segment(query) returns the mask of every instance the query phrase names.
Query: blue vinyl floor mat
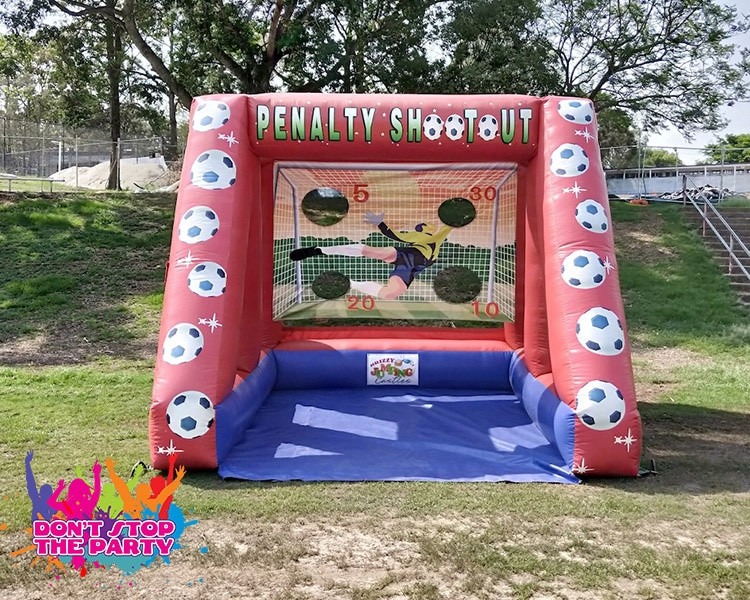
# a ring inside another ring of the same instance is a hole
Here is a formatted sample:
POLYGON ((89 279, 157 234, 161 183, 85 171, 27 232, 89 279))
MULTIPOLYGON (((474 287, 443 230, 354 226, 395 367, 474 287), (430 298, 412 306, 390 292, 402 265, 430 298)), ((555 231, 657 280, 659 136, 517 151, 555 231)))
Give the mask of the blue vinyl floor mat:
POLYGON ((522 404, 515 396, 472 390, 436 390, 400 387, 369 387, 353 389, 283 390, 272 392, 254 417, 244 436, 219 465, 219 475, 224 478, 252 480, 354 481, 375 480, 474 481, 529 481, 575 483, 579 480, 571 473, 558 452, 531 421, 522 404))

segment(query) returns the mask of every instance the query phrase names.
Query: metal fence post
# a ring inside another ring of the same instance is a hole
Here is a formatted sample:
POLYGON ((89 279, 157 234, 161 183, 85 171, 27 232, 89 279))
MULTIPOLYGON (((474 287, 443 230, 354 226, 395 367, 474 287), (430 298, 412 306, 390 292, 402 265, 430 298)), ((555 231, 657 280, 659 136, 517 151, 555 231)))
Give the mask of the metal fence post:
POLYGON ((77 134, 75 137, 75 188, 78 189, 79 187, 79 138, 77 134))
POLYGON ((682 177, 682 191, 683 205, 684 207, 687 203, 687 175, 683 174, 682 177))

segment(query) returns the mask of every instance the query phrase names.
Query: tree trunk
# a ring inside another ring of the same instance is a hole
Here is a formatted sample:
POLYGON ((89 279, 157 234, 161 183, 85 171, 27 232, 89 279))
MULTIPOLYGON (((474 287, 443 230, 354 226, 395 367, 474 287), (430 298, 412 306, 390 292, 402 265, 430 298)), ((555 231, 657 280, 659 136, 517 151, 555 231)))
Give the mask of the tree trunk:
POLYGON ((165 160, 168 162, 176 161, 178 157, 178 148, 177 144, 178 132, 177 119, 176 102, 176 98, 173 92, 170 89, 167 93, 168 98, 169 116, 169 138, 165 150, 165 160))
MULTIPOLYGON (((107 190, 120 190, 120 167, 119 142, 121 134, 120 86, 122 66, 122 43, 120 29, 108 20, 105 24, 107 55, 107 72, 109 88, 110 122, 110 170, 107 190)), ((115 0, 107 0, 108 5, 114 5, 115 0)))

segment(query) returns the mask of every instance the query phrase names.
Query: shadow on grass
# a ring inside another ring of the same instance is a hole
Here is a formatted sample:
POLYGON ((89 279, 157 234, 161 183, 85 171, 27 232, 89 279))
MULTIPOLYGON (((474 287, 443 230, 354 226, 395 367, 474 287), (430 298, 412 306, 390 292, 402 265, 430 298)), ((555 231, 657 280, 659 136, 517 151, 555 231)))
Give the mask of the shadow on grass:
POLYGON ((0 275, 0 364, 60 364, 84 361, 101 354, 125 358, 143 356, 145 331, 132 304, 146 304, 146 311, 159 312, 158 307, 148 306, 148 299, 163 291, 164 267, 168 255, 174 204, 174 194, 117 194, 81 193, 58 195, 25 193, 0 195, 0 228, 3 246, 3 262, 0 275))
POLYGON ((651 460, 655 461, 657 474, 634 479, 588 479, 589 484, 604 487, 613 487, 626 491, 642 494, 704 495, 708 494, 735 493, 741 494, 750 492, 750 414, 679 404, 640 402, 639 408, 644 424, 643 457, 642 464, 650 469, 651 460))

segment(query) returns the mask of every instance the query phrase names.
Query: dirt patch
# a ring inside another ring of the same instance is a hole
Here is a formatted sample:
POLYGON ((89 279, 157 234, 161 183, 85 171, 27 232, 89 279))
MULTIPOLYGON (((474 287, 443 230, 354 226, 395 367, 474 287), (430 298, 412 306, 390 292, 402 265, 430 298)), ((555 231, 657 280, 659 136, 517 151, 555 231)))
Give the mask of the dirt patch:
POLYGON ((636 221, 623 220, 616 222, 614 235, 616 240, 617 252, 648 265, 656 264, 663 262, 665 258, 674 258, 676 254, 673 249, 664 246, 658 235, 650 232, 663 230, 664 221, 659 213, 646 207, 633 206, 633 210, 639 210, 641 218, 636 221))
MULTIPOLYGON (((687 582, 665 582, 663 578, 613 576, 608 583, 581 583, 571 573, 587 572, 593 556, 600 570, 606 562, 615 573, 628 572, 627 561, 639 556, 661 556, 666 562, 676 555, 703 557, 708 565, 717 560, 731 561, 737 549, 750 544, 749 532, 712 518, 707 524, 681 519, 673 521, 649 520, 649 525, 635 530, 626 521, 608 520, 603 524, 581 517, 564 518, 555 528, 565 535, 556 535, 545 527, 526 527, 501 514, 483 523, 471 523, 470 517, 456 515, 457 530, 450 515, 435 517, 385 519, 377 522, 367 517, 348 516, 334 520, 322 518, 290 522, 239 522, 228 519, 203 520, 184 535, 182 549, 170 556, 171 564, 150 566, 128 577, 115 570, 95 570, 82 579, 69 572, 57 579, 37 568, 33 574, 26 573, 12 589, 0 591, 0 598, 48 600, 55 598, 86 599, 156 598, 232 600, 239 597, 260 600, 396 600, 427 599, 496 600, 524 598, 559 600, 596 600, 607 597, 633 597, 656 598, 709 596, 673 594, 687 582), (489 557, 464 564, 461 557, 452 556, 450 545, 441 548, 442 557, 424 555, 419 540, 456 536, 463 539, 480 538, 490 527, 497 540, 486 544, 486 548, 522 554, 529 552, 558 575, 521 571, 520 564, 509 558, 507 571, 493 565, 489 557)), ((590 488, 585 491, 588 498, 609 495, 610 491, 590 488)))
POLYGON ((659 372, 667 372, 673 369, 688 366, 709 366, 715 363, 711 358, 683 348, 667 347, 661 347, 659 348, 633 348, 632 351, 633 362, 641 361, 650 369, 659 372))
POLYGON ((682 348, 635 348, 631 349, 635 375, 636 396, 639 402, 656 402, 668 396, 671 391, 675 389, 678 379, 672 372, 676 369, 683 368, 689 365, 700 366, 709 366, 715 363, 711 358, 682 348))
POLYGON ((152 361, 156 357, 158 342, 158 324, 150 332, 138 334, 126 340, 89 339, 85 334, 77 333, 75 323, 70 322, 64 327, 54 327, 43 332, 39 332, 30 337, 18 337, 9 339, 0 344, 0 366, 56 366, 82 364, 103 357, 143 361, 152 361))
MULTIPOLYGON (((162 157, 154 159, 142 159, 135 163, 135 159, 123 160, 120 165, 120 184, 122 189, 131 191, 158 190, 170 186, 176 182, 179 177, 179 173, 170 171, 162 157)), ((107 188, 110 172, 110 162, 103 162, 93 167, 69 167, 52 175, 51 179, 62 179, 66 185, 92 189, 103 190, 107 188)))

